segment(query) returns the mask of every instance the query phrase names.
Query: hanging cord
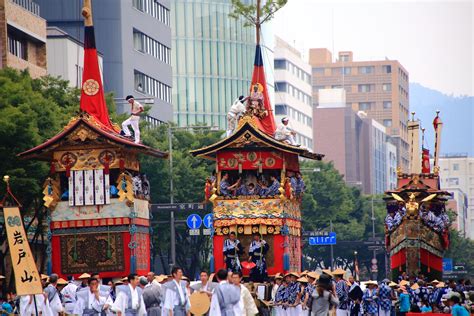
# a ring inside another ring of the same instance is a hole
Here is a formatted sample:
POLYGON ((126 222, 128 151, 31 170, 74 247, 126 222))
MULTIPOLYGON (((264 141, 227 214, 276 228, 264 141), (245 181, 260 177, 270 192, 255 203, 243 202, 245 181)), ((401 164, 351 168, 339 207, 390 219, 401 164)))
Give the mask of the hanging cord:
POLYGON ((3 178, 3 180, 6 184, 6 193, 1 201, 0 206, 4 207, 5 205, 5 203, 9 197, 14 201, 19 208, 23 207, 22 206, 20 202, 18 200, 14 195, 11 190, 9 182, 10 182, 10 177, 7 175, 6 174, 3 178))

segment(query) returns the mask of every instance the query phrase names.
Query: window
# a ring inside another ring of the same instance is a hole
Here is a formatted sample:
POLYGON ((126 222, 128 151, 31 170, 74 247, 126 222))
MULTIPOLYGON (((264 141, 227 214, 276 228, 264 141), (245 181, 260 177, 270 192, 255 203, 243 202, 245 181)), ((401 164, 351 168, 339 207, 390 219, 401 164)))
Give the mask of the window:
POLYGON ((275 85, 275 92, 288 92, 288 86, 286 82, 276 82, 275 85))
POLYGON ((168 26, 170 25, 170 10, 165 7, 156 0, 133 0, 133 7, 140 11, 148 14, 157 19, 161 22, 168 26))
POLYGON ((374 66, 362 66, 358 68, 359 75, 360 74, 369 74, 374 72, 374 66))
POLYGON ((390 92, 392 88, 390 83, 386 83, 382 85, 382 90, 388 92, 389 90, 390 92))
POLYGON ((383 73, 390 73, 392 72, 391 65, 383 65, 382 67, 383 73))
POLYGON ((313 75, 314 74, 324 74, 325 70, 325 68, 321 67, 316 67, 312 68, 313 75))
POLYGON ((384 119, 383 121, 383 125, 386 127, 391 127, 392 125, 392 120, 390 119, 384 119))
POLYGON ((339 67, 334 67, 336 68, 331 68, 331 74, 333 75, 337 75, 342 73, 341 70, 341 68, 339 67))
POLYGON ((24 40, 17 38, 16 38, 10 34, 8 34, 8 48, 9 52, 19 58, 24 59, 22 60, 27 60, 27 42, 24 40))
POLYGON ((342 88, 342 85, 331 85, 331 89, 338 89, 342 88))
POLYGON ((139 31, 134 29, 133 33, 134 49, 143 53, 148 54, 168 64, 171 62, 170 57, 170 49, 166 46, 145 34, 139 31))
POLYGON ((372 90, 372 86, 374 85, 368 84, 359 84, 358 87, 358 92, 371 92, 372 90))
POLYGON ((383 108, 386 109, 390 109, 392 106, 392 102, 390 101, 383 101, 383 108))
POLYGON ((349 67, 344 67, 343 66, 342 71, 344 75, 350 75, 351 73, 351 68, 349 67))
POLYGON ((459 164, 458 163, 454 163, 453 165, 453 169, 454 171, 458 171, 459 169, 459 164))
POLYGON ((372 102, 360 102, 359 105, 359 110, 363 111, 368 110, 370 110, 372 106, 372 102))
POLYGON ((135 70, 134 74, 135 80, 135 88, 136 90, 153 96, 162 100, 166 102, 171 103, 171 87, 159 81, 140 72, 135 70))
POLYGON ((340 56, 340 60, 343 61, 349 61, 349 55, 343 54, 341 55, 340 56))
POLYGON ((287 105, 283 105, 277 104, 279 105, 275 105, 275 114, 278 115, 288 115, 288 109, 287 105))
POLYGON ((277 69, 286 69, 287 66, 285 65, 287 64, 286 60, 276 59, 278 60, 274 60, 274 68, 277 69))
POLYGON ((447 178, 448 186, 455 185, 459 185, 459 178, 447 178))

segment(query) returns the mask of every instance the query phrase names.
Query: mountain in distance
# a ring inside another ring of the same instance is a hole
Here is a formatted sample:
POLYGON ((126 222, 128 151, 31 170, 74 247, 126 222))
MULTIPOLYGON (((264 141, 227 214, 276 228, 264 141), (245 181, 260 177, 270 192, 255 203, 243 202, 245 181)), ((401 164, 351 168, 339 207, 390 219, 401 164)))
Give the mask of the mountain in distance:
POLYGON ((436 115, 436 110, 440 110, 440 116, 443 123, 441 150, 441 154, 467 154, 472 157, 474 156, 474 96, 450 96, 438 91, 423 86, 417 83, 410 83, 410 112, 416 112, 415 117, 421 120, 422 126, 426 129, 425 134, 425 144, 433 154, 434 150, 434 129, 432 124, 433 120, 436 115))

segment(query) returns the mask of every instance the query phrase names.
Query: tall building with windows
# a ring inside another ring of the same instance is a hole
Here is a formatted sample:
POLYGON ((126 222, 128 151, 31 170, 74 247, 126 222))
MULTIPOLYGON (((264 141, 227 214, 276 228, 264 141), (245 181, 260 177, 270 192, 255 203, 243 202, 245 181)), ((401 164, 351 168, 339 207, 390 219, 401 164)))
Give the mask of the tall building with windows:
POLYGON ((309 62, 312 67, 312 75, 313 97, 315 109, 319 106, 318 101, 319 89, 343 88, 346 93, 347 106, 356 111, 365 111, 367 115, 385 126, 391 142, 397 147, 397 164, 408 172, 409 156, 409 150, 407 126, 409 115, 409 78, 408 73, 398 61, 394 60, 366 61, 354 61, 352 51, 339 52, 337 60, 333 61, 332 53, 327 48, 316 48, 309 51, 309 62))
POLYGON ((440 156, 439 163, 440 170, 439 170, 441 189, 449 191, 453 189, 459 189, 467 196, 467 213, 465 229, 467 237, 474 240, 474 158, 470 157, 466 154, 453 154, 449 155, 440 156))
POLYGON ((9 67, 21 70, 27 69, 32 77, 36 78, 47 74, 46 45, 46 21, 40 17, 39 5, 31 0, 0 0, 0 68, 9 67))
POLYGON ((171 16, 173 49, 172 53, 173 75, 173 92, 174 120, 179 126, 184 126, 202 123, 222 129, 226 128, 226 115, 233 101, 240 95, 245 95, 249 93, 255 50, 255 32, 253 28, 244 26, 243 21, 229 18, 228 14, 232 11, 231 0, 214 0, 210 1, 192 0, 171 0, 171 16))
POLYGON ((281 124, 282 117, 288 117, 290 120, 290 126, 296 133, 296 139, 298 143, 310 149, 313 149, 313 126, 312 117, 313 113, 311 91, 311 66, 302 60, 301 53, 293 47, 278 37, 275 37, 274 61, 275 99, 275 115, 276 123, 281 124))
MULTIPOLYGON (((116 98, 124 98, 129 94, 133 94, 136 98, 154 101, 148 103, 151 107, 150 116, 165 121, 172 120, 172 88, 170 7, 169 0, 140 0, 118 1, 107 0, 105 1, 93 1, 93 18, 95 27, 97 48, 103 55, 103 72, 105 91, 113 91, 116 98)), ((63 30, 71 36, 79 40, 83 39, 83 19, 81 15, 82 0, 37 0, 41 8, 41 16, 47 20, 48 26, 55 26, 63 30)), ((125 101, 117 103, 121 112, 129 111, 129 105, 125 101)))

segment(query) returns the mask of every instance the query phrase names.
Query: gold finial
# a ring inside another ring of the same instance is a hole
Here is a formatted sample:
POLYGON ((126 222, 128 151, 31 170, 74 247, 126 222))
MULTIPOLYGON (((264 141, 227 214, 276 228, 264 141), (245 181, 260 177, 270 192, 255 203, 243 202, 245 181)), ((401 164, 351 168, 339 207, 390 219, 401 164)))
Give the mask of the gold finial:
POLYGON ((415 111, 411 112, 412 116, 412 121, 415 121, 415 112, 413 112, 415 111))
POLYGON ((8 186, 9 186, 9 182, 10 178, 8 175, 4 175, 3 180, 7 185, 8 186))
POLYGON ((92 14, 92 9, 91 0, 84 0, 84 2, 81 13, 84 18, 84 22, 85 26, 91 26, 93 25, 92 14))

